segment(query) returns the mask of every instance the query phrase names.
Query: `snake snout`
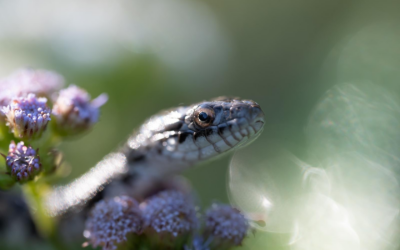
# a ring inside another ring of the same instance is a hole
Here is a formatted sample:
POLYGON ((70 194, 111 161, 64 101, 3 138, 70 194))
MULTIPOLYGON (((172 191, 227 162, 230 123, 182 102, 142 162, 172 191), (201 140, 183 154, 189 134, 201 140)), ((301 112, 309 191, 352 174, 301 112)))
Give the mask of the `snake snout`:
POLYGON ((252 105, 250 111, 251 118, 252 122, 252 126, 254 129, 256 133, 257 133, 262 130, 263 127, 265 122, 264 119, 264 113, 261 108, 256 102, 255 105, 252 105))
POLYGON ((251 117, 255 122, 260 121, 264 121, 264 113, 259 105, 258 104, 256 105, 252 105, 250 110, 251 116, 251 117))
POLYGON ((251 132, 241 131, 245 134, 248 134, 248 138, 252 137, 257 134, 261 131, 264 125, 264 114, 259 104, 251 100, 244 100, 233 104, 231 108, 230 107, 231 113, 231 117, 236 119, 240 128, 251 132))

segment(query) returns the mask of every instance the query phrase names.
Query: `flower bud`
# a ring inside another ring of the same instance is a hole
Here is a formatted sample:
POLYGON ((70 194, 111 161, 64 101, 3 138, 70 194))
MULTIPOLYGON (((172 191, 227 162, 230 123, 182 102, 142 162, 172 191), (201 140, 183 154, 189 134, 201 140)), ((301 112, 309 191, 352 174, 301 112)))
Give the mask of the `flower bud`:
POLYGON ((21 97, 31 93, 41 96, 50 96, 54 92, 61 88, 64 84, 64 80, 62 76, 54 72, 46 70, 38 70, 28 68, 17 70, 7 77, 1 80, 0 81, 0 85, 9 89, 13 92, 15 97, 21 97))
POLYGON ((86 222, 84 236, 89 239, 89 243, 95 248, 101 246, 103 250, 112 250, 117 249, 117 245, 127 241, 128 234, 137 234, 141 233, 143 222, 142 214, 138 204, 134 199, 126 196, 122 196, 120 197, 115 197, 109 200, 103 200, 97 203, 91 212, 86 222))
POLYGON ((106 103, 108 98, 106 94, 103 94, 91 101, 90 96, 86 91, 74 85, 70 85, 69 87, 60 91, 58 98, 54 101, 53 113, 55 120, 57 130, 62 134, 77 134, 90 128, 98 121, 99 115, 99 108, 106 103))
POLYGON ((36 98, 35 94, 29 94, 26 98, 21 97, 13 99, 10 105, 2 108, 2 112, 6 115, 7 124, 11 129, 15 137, 22 138, 27 138, 27 139, 40 137, 42 133, 46 128, 50 117, 51 110, 46 106, 47 98, 36 98))
POLYGON ((220 248, 229 248, 229 247, 241 245, 242 242, 247 233, 248 229, 248 222, 243 214, 238 210, 228 205, 219 205, 215 204, 206 211, 205 218, 205 231, 208 237, 212 238, 212 246, 220 248))
POLYGON ((172 240, 179 236, 183 237, 187 236, 197 229, 198 224, 195 207, 189 196, 177 191, 163 191, 151 197, 140 206, 142 206, 145 222, 146 230, 150 236, 154 236, 165 241, 172 240))
POLYGON ((19 69, 8 76, 0 80, 0 86, 2 90, 0 94, 0 107, 9 105, 13 98, 24 97, 31 93, 40 96, 51 96, 51 94, 61 88, 64 84, 64 80, 62 76, 54 72, 46 70, 23 69, 19 69))
POLYGON ((6 160, 6 166, 12 178, 21 183, 31 180, 40 173, 42 167, 39 156, 36 150, 29 146, 25 146, 22 141, 17 144, 12 141, 9 146, 9 151, 7 155, 8 156, 4 156, 6 160))

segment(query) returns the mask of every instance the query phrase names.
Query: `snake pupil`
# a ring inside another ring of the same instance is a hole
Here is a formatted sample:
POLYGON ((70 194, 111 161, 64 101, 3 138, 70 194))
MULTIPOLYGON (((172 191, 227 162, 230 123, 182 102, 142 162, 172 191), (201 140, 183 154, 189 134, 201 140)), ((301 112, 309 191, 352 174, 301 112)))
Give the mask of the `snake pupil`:
POLYGON ((199 114, 199 120, 205 122, 207 122, 209 120, 209 116, 206 114, 208 113, 202 112, 199 114))

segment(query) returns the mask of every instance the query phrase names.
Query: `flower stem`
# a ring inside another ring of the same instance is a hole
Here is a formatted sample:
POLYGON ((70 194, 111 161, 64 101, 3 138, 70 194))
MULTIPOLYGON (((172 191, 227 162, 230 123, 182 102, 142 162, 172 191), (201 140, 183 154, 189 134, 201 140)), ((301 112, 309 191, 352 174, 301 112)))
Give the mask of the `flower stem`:
POLYGON ((46 212, 43 202, 42 198, 44 193, 48 191, 50 187, 43 183, 33 182, 34 181, 26 183, 23 188, 24 195, 29 205, 31 215, 38 230, 42 237, 48 239, 55 249, 62 250, 67 250, 66 246, 60 240, 54 219, 49 216, 46 212))

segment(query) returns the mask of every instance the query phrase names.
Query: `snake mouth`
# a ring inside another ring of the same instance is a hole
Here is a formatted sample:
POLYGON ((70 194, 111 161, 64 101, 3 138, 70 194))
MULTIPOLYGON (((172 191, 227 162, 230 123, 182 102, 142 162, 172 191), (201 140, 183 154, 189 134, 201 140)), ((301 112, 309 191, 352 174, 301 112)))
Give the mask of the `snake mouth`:
MULTIPOLYGON (((241 141, 236 145, 235 149, 238 149, 246 146, 256 140, 261 134, 264 128, 264 124, 265 124, 263 117, 264 116, 260 116, 260 117, 251 123, 250 123, 246 129, 246 131, 250 131, 252 130, 255 132, 253 133, 248 133, 247 136, 243 136, 241 141)), ((243 133, 242 131, 241 134, 243 133)))
POLYGON ((259 128, 253 136, 247 138, 238 144, 237 148, 241 148, 246 146, 256 140, 261 134, 264 128, 264 121, 256 121, 253 126, 254 127, 259 127, 259 128))
MULTIPOLYGON (((239 130, 238 132, 242 137, 238 144, 236 145, 235 149, 244 147, 249 144, 255 140, 260 136, 262 131, 263 131, 265 122, 264 117, 265 117, 264 113, 259 105, 252 101, 250 102, 254 103, 250 105, 247 115, 245 116, 245 120, 241 119, 238 119, 239 130)), ((236 132, 232 131, 234 135, 239 134, 236 132)))
POLYGON ((256 102, 255 104, 251 105, 250 109, 249 110, 249 123, 248 125, 254 129, 255 133, 255 134, 259 134, 263 129, 265 123, 264 118, 265 117, 264 113, 261 108, 256 102))
POLYGON ((255 121, 252 127, 256 130, 256 134, 260 134, 263 131, 265 122, 263 121, 265 120, 257 120, 259 121, 255 121))

